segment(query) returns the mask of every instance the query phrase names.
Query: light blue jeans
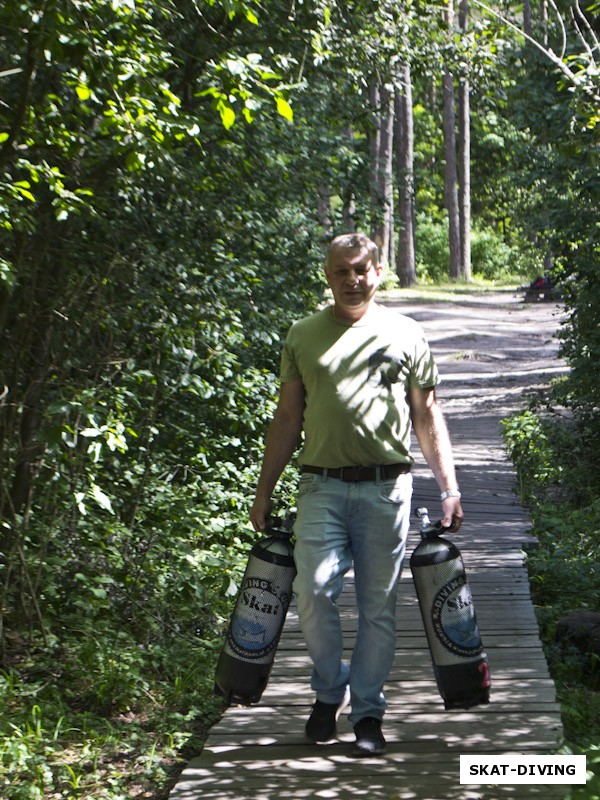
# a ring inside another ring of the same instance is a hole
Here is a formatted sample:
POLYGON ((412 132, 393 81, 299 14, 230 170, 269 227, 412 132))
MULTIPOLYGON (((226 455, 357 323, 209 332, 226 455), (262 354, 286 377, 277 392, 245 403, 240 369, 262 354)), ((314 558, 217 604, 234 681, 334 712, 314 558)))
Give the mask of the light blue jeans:
POLYGON ((392 480, 349 483, 322 475, 303 473, 300 479, 297 507, 295 557, 297 572, 294 587, 298 612, 306 644, 314 666, 311 684, 319 700, 326 703, 340 703, 350 684, 352 709, 349 718, 353 726, 366 715, 382 719, 387 706, 382 689, 393 664, 395 648, 397 586, 401 571, 410 519, 412 476, 408 472, 392 480), (356 640, 349 665, 343 658, 344 641, 337 600, 343 588, 344 575, 354 567, 358 626, 356 640))

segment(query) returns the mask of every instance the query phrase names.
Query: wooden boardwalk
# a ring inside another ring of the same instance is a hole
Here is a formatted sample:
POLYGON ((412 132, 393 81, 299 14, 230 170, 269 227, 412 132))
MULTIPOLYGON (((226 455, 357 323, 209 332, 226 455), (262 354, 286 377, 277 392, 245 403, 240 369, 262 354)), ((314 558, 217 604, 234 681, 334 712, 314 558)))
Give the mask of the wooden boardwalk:
MULTIPOLYGON (((526 306, 514 295, 497 295, 483 302, 431 305, 402 303, 403 310, 420 320, 427 331, 445 379, 440 392, 454 444, 466 520, 455 540, 465 561, 492 678, 491 705, 466 711, 445 711, 437 691, 410 571, 406 563, 398 597, 398 641, 395 663, 385 691, 389 706, 383 725, 389 748, 384 758, 352 759, 349 755, 354 737, 346 717, 339 719, 337 740, 322 746, 306 743, 302 730, 314 699, 309 685, 310 667, 294 607, 290 609, 269 686, 259 706, 229 709, 211 731, 202 754, 190 762, 170 796, 172 800, 307 800, 352 798, 414 800, 494 800, 531 797, 562 798, 568 787, 532 785, 471 786, 459 783, 459 754, 548 754, 556 750, 562 735, 560 712, 540 642, 521 546, 530 539, 528 515, 515 496, 515 478, 502 444, 499 420, 523 402, 525 393, 564 369, 557 359, 552 333, 558 325, 553 306, 526 306)), ((438 488, 421 463, 415 471, 414 508, 427 505, 433 520, 439 513, 438 488)), ((350 651, 356 623, 351 579, 340 601, 350 651)), ((418 542, 416 521, 409 537, 408 554, 418 542)))

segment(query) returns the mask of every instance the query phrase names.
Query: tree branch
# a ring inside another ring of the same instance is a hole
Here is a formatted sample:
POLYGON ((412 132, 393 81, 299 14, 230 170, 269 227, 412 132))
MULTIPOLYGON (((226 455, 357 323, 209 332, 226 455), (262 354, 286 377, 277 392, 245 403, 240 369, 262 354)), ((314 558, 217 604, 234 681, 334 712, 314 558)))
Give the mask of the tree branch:
POLYGON ((553 63, 564 75, 568 77, 569 81, 579 88, 592 98, 595 102, 600 102, 600 94, 597 93, 593 85, 583 80, 569 68, 567 64, 550 48, 547 48, 533 37, 525 32, 507 18, 480 0, 472 0, 476 5, 488 13, 501 21, 535 47, 553 63))

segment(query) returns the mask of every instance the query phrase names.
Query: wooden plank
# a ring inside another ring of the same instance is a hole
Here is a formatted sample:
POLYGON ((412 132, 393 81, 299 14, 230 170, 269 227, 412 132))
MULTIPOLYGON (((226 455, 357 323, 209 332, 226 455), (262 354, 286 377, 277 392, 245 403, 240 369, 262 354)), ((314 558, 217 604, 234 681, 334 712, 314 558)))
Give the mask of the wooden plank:
MULTIPOLYGON (((503 648, 533 648, 538 649, 539 639, 537 631, 526 633, 521 632, 520 636, 515 636, 509 632, 503 632, 499 634, 487 631, 483 641, 487 653, 503 648)), ((422 631, 413 630, 400 632, 397 639, 398 645, 398 652, 402 654, 414 650, 423 651, 427 643, 422 631)), ((306 651, 306 647, 301 635, 297 637, 289 637, 279 649, 279 656, 284 652, 292 653, 298 650, 306 651)), ((348 651, 352 647, 356 630, 356 623, 352 620, 352 626, 348 625, 344 629, 347 636, 345 641, 348 651)))
MULTIPOLYGON (((538 629, 535 614, 525 600, 516 600, 510 597, 505 599, 499 597, 483 600, 474 593, 477 616, 480 628, 486 631, 494 631, 496 635, 504 633, 511 635, 516 632, 533 630, 537 633, 538 629), (503 614, 510 614, 510 626, 507 620, 503 614)), ((416 605, 403 605, 398 609, 397 628, 398 633, 405 633, 412 631, 423 633, 420 611, 416 605)), ((353 605, 340 606, 340 617, 345 630, 356 630, 356 613, 353 605)), ((299 620, 290 620, 286 625, 285 635, 281 641, 280 648, 288 639, 292 640, 302 636, 299 620)))
MULTIPOLYGON (((530 735, 534 730, 536 738, 557 743, 556 731, 560 731, 560 725, 553 712, 538 710, 525 713, 494 710, 493 703, 466 711, 460 710, 444 711, 443 707, 428 710, 419 706, 408 712, 403 705, 390 703, 385 718, 386 739, 390 742, 398 741, 435 731, 440 742, 463 742, 470 737, 485 738, 493 737, 505 734, 516 739, 520 736, 530 735)), ((212 729, 211 734, 216 736, 221 732, 235 731, 239 741, 260 743, 267 735, 272 741, 293 742, 304 742, 304 727, 311 704, 307 702, 305 706, 290 705, 284 708, 264 705, 248 708, 231 708, 212 729)), ((339 738, 343 740, 346 734, 352 742, 353 735, 348 721, 341 718, 339 738)))
POLYGON ((234 764, 228 764, 226 775, 218 777, 212 773, 203 774, 190 767, 183 773, 181 782, 171 796, 181 800, 288 800, 292 798, 326 798, 334 800, 352 800, 359 797, 368 800, 500 800, 504 798, 542 798, 550 800, 560 800, 565 797, 564 788, 553 786, 464 786, 456 785, 458 770, 456 766, 446 771, 436 762, 430 765, 430 774, 408 775, 397 768, 392 774, 375 771, 373 775, 357 776, 353 774, 343 777, 338 775, 338 761, 329 763, 329 774, 315 779, 305 773, 301 763, 289 762, 286 772, 271 774, 269 762, 258 761, 256 771, 251 777, 236 775, 234 764), (426 781, 430 775, 434 780, 426 781))
MULTIPOLYGON (((537 667, 540 673, 546 664, 545 656, 538 646, 520 648, 517 655, 501 648, 489 648, 490 667, 500 672, 525 675, 534 673, 537 667)), ((414 670, 416 675, 424 667, 430 672, 430 654, 424 642, 423 647, 398 651, 392 670, 392 676, 403 671, 414 670)), ((307 676, 311 673, 305 669, 310 663, 309 655, 304 651, 291 651, 285 650, 278 655, 277 664, 277 673, 283 673, 299 669, 307 676)), ((344 657, 349 658, 353 649, 349 646, 344 649, 344 657)))
MULTIPOLYGON (((507 674, 499 675, 493 674, 492 679, 491 703, 485 708, 491 712, 503 711, 513 704, 521 708, 528 704, 532 705, 556 703, 556 693, 554 684, 550 678, 537 675, 516 676, 507 674)), ((390 705, 401 704, 403 708, 409 704, 430 705, 439 711, 441 707, 441 701, 432 676, 406 677, 400 676, 386 681, 386 688, 390 705)), ((295 680, 286 675, 277 675, 272 678, 261 702, 266 705, 280 705, 282 701, 287 701, 291 704, 308 703, 306 680, 295 680)))

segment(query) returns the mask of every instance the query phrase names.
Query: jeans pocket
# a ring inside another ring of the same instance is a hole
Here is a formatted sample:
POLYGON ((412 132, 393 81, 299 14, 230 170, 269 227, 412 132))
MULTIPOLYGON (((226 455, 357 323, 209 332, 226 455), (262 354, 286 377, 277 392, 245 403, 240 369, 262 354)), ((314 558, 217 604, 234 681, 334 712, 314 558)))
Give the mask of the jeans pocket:
POLYGON ((380 489, 380 498, 386 502, 397 505, 410 501, 412 493, 412 474, 402 474, 396 478, 382 481, 379 485, 380 489))
POLYGON ((305 473, 300 476, 298 487, 298 499, 308 494, 316 492, 322 480, 321 476, 315 474, 305 473))

